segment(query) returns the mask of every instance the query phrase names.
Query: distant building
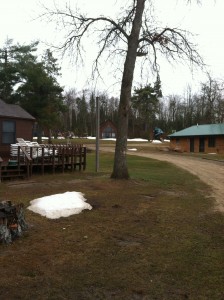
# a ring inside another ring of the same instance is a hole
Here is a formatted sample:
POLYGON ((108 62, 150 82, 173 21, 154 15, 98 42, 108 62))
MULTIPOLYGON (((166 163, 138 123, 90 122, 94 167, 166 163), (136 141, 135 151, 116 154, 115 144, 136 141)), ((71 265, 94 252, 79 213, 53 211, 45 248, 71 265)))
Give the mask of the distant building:
POLYGON ((170 138, 171 148, 184 152, 207 153, 217 153, 224 154, 224 123, 220 124, 216 124, 196 125, 182 130, 174 133, 168 136, 170 138))
POLYGON ((100 137, 101 139, 108 138, 116 138, 117 134, 117 129, 113 122, 109 120, 106 121, 102 123, 101 122, 100 129, 100 137))
POLYGON ((10 150, 10 144, 16 143, 16 138, 22 138, 26 140, 32 140, 33 136, 33 130, 35 118, 18 105, 8 104, 1 100, 0 101, 0 156, 2 157, 9 156, 10 150))

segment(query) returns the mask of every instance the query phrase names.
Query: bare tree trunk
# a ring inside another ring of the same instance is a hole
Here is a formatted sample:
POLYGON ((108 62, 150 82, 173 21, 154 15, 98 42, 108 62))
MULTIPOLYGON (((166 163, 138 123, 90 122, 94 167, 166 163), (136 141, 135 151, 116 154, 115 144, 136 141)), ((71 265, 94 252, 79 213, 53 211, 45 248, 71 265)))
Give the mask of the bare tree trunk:
POLYGON ((114 166, 111 178, 120 179, 128 179, 129 177, 126 158, 127 143, 128 123, 129 110, 133 78, 136 59, 140 32, 142 24, 142 19, 144 8, 145 0, 137 0, 136 11, 134 19, 131 33, 128 39, 128 48, 125 62, 121 87, 120 100, 118 114, 118 125, 116 145, 115 151, 114 166))

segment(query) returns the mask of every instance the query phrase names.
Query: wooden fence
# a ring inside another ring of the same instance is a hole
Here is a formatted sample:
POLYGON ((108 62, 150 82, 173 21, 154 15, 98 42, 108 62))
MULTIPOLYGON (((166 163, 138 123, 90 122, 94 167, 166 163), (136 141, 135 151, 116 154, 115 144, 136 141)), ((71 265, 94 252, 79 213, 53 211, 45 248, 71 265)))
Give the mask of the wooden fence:
POLYGON ((17 144, 17 145, 14 144, 11 152, 11 156, 9 161, 5 162, 0 159, 0 180, 5 177, 10 177, 9 172, 13 174, 13 167, 16 172, 22 173, 19 171, 24 170, 27 178, 30 178, 34 172, 39 171, 44 174, 46 170, 50 170, 54 173, 59 170, 59 171, 64 172, 65 170, 69 170, 73 171, 77 169, 80 171, 86 169, 86 147, 82 145, 69 145, 61 144, 57 145, 53 144, 35 144, 31 146, 21 145, 17 144))

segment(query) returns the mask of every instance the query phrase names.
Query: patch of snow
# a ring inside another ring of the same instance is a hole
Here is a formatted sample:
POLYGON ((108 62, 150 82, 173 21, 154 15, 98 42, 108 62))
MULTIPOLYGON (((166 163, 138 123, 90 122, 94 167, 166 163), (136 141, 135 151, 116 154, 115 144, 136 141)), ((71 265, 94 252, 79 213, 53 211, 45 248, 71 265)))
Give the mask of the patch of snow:
POLYGON ((110 141, 116 141, 116 138, 104 138, 101 140, 110 141))
MULTIPOLYGON (((48 140, 50 138, 48 137, 41 137, 42 142, 44 140, 48 140)), ((33 137, 33 140, 37 140, 39 138, 37 137, 33 137)), ((52 138, 53 138, 53 137, 52 136, 52 138)))
MULTIPOLYGON (((146 139, 138 138, 134 138, 132 139, 127 139, 128 142, 148 142, 148 140, 146 139)), ((100 140, 111 141, 116 141, 116 138, 104 138, 100 140)), ((89 136, 85 138, 89 139, 96 139, 96 137, 95 137, 94 137, 89 136)))
POLYGON ((132 148, 128 149, 128 151, 137 151, 137 149, 135 148, 132 148))
POLYGON ((89 204, 85 202, 84 194, 83 194, 79 192, 67 192, 60 194, 56 194, 40 198, 33 200, 29 203, 32 204, 27 208, 30 210, 41 215, 46 217, 50 219, 56 219, 62 217, 67 217, 74 214, 78 214, 82 212, 82 210, 87 209, 91 210, 92 206, 89 204))
POLYGON ((151 143, 156 144, 161 144, 162 142, 158 140, 152 140, 151 143))
POLYGON ((148 140, 146 139, 139 138, 136 138, 132 139, 127 139, 127 141, 132 142, 132 141, 137 142, 148 142, 148 140))

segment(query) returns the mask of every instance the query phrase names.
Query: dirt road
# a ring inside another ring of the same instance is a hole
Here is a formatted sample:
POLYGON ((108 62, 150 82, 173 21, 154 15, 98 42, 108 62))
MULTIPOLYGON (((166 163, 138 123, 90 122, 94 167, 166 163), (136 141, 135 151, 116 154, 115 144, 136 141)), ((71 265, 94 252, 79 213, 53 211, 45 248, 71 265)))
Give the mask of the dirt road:
MULTIPOLYGON (((220 211, 224 213, 224 163, 212 160, 208 160, 200 158, 185 156, 181 154, 179 155, 174 155, 168 152, 158 151, 158 153, 153 153, 133 151, 128 151, 128 154, 132 155, 136 155, 169 162, 175 164, 175 165, 184 169, 197 176, 204 182, 210 186, 212 190, 211 194, 216 200, 216 204, 214 209, 220 211)), ((112 149, 109 150, 107 146, 106 148, 100 148, 100 150, 105 151, 115 151, 112 149)))

